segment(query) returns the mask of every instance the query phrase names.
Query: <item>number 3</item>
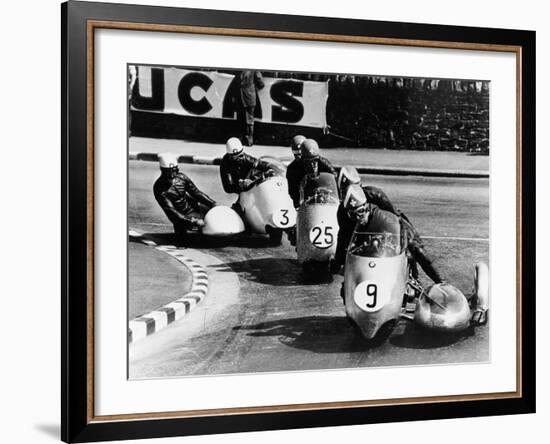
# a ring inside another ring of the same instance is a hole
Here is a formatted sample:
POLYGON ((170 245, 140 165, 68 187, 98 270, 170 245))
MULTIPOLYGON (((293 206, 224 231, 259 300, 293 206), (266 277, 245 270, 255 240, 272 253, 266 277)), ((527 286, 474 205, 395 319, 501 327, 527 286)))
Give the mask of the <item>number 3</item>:
POLYGON ((287 209, 283 209, 281 210, 282 216, 280 223, 282 226, 286 226, 289 222, 289 219, 288 214, 289 210, 287 209))

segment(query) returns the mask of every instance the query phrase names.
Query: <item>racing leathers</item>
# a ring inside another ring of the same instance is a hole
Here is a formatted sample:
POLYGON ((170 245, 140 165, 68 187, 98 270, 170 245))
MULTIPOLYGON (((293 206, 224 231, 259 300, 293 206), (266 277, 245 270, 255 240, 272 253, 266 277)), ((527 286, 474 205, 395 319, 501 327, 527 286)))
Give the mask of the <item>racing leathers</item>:
POLYGON ((295 208, 298 208, 300 204, 300 185, 303 178, 308 174, 318 175, 318 174, 323 172, 330 173, 337 177, 336 171, 328 159, 321 156, 312 159, 304 158, 303 156, 292 161, 287 168, 286 176, 288 183, 289 194, 293 202, 295 208))
POLYGON ((255 168, 262 172, 266 172, 271 169, 269 163, 259 160, 243 152, 236 155, 232 154, 225 154, 222 159, 220 166, 220 174, 223 188, 226 193, 240 193, 247 190, 250 184, 246 182, 247 177, 252 168, 255 168))
POLYGON ((199 190, 190 178, 179 171, 171 178, 163 173, 156 181, 153 188, 155 198, 174 227, 174 231, 178 234, 184 234, 188 231, 198 228, 204 224, 203 219, 208 210, 216 205, 215 201, 203 192, 199 190))
MULTIPOLYGON (((401 224, 401 228, 404 232, 408 243, 408 252, 412 257, 422 268, 428 277, 435 283, 442 283, 443 279, 435 267, 426 252, 421 238, 418 232, 406 217, 400 212, 395 213, 378 207, 373 201, 364 205, 364 213, 356 213, 351 216, 341 203, 337 213, 337 219, 339 224, 339 228, 336 252, 335 257, 331 266, 331 271, 334 273, 338 272, 345 262, 347 249, 357 222, 363 217, 368 217, 369 224, 375 223, 378 220, 385 220, 387 225, 401 224)), ((417 277, 417 271, 413 262, 412 272, 414 277, 417 277)))
MULTIPOLYGON (((226 193, 234 193, 239 194, 244 191, 248 190, 252 183, 251 179, 247 177, 253 168, 263 173, 267 173, 271 168, 269 163, 258 159, 243 152, 236 155, 227 153, 222 159, 220 166, 220 174, 223 188, 226 193)), ((246 224, 246 220, 239 202, 240 195, 236 202, 232 204, 232 209, 238 213, 246 224)))
POLYGON ((375 205, 379 208, 383 210, 388 211, 398 216, 402 215, 400 211, 394 207, 390 200, 386 194, 383 190, 377 187, 365 185, 360 185, 367 199, 367 202, 375 205))
POLYGON ((401 220, 407 235, 408 245, 408 250, 414 261, 411 261, 411 266, 413 277, 418 278, 418 273, 416 263, 420 264, 425 273, 436 283, 442 282, 441 276, 433 264, 425 249, 423 242, 418 232, 406 215, 400 210, 394 206, 384 191, 378 187, 362 185, 362 188, 367 198, 367 202, 375 205, 382 210, 388 211, 398 216, 401 220))

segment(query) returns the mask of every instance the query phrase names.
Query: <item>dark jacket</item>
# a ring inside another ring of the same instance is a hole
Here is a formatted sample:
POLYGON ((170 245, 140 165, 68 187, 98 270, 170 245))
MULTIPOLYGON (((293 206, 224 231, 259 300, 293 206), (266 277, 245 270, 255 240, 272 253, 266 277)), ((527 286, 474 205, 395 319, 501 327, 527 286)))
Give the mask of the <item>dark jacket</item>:
POLYGON ((210 209, 215 205, 215 201, 198 189, 191 179, 179 171, 174 178, 170 180, 162 176, 157 179, 154 185, 153 190, 155 198, 171 222, 176 226, 193 224, 192 218, 203 217, 206 210, 210 209))
POLYGON ((257 168, 262 171, 268 171, 270 168, 269 164, 245 153, 238 155, 234 155, 227 153, 223 157, 220 166, 220 174, 223 188, 226 193, 239 193, 246 190, 239 184, 239 180, 247 178, 250 171, 258 161, 257 168))
MULTIPOLYGON (((292 161, 287 168, 286 176, 288 183, 289 194, 293 201, 295 209, 300 205, 300 186, 302 179, 310 172, 306 169, 305 162, 312 160, 304 160, 303 158, 299 158, 292 161)), ((333 174, 336 178, 336 171, 328 159, 320 156, 317 159, 318 170, 317 173, 321 173, 324 172, 333 174)))
MULTIPOLYGON (((334 261, 339 266, 344 265, 348 247, 356 225, 359 220, 354 217, 350 218, 347 211, 341 203, 337 212, 337 218, 339 226, 337 245, 334 261)), ((394 227, 393 233, 399 234, 400 228, 400 220, 398 216, 388 211, 381 209, 377 206, 369 203, 364 215, 368 215, 368 221, 369 231, 377 232, 378 231, 386 231, 387 227, 394 227)))
POLYGON ((264 86, 263 78, 259 71, 247 70, 241 71, 240 80, 240 85, 241 97, 242 103, 244 107, 252 107, 256 106, 256 88, 261 90, 264 86))
POLYGON ((377 206, 381 209, 392 213, 398 216, 402 214, 395 208, 386 194, 383 190, 377 187, 372 186, 362 185, 362 188, 365 194, 368 203, 371 203, 377 206))

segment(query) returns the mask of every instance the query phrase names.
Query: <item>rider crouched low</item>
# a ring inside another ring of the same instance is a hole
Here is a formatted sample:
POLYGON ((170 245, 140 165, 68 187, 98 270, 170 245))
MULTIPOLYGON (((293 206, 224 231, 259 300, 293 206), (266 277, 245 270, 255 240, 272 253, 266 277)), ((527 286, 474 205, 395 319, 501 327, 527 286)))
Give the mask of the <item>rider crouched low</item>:
MULTIPOLYGON (((271 167, 268 163, 258 159, 245 153, 241 141, 235 137, 231 137, 226 144, 226 153, 221 160, 220 169, 220 174, 223 188, 226 193, 233 194, 239 194, 251 187, 252 181, 247 177, 252 169, 255 168, 265 173, 269 173, 271 167)), ((239 199, 231 206, 238 214, 243 215, 239 204, 238 206, 239 199)))
POLYGON ((203 192, 199 190, 189 177, 179 171, 177 157, 169 153, 164 154, 159 154, 159 163, 161 171, 161 175, 154 184, 153 190, 155 198, 173 225, 175 233, 179 235, 183 235, 190 231, 198 231, 204 224, 204 217, 208 210, 215 206, 216 202, 203 192))
POLYGON ((408 249, 411 255, 421 266, 430 279, 436 283, 440 283, 444 281, 426 253, 419 235, 412 225, 402 218, 391 212, 380 208, 374 203, 369 203, 363 189, 357 184, 353 184, 347 187, 346 194, 339 207, 337 217, 338 217, 339 229, 337 245, 335 257, 331 267, 331 273, 337 273, 345 263, 346 253, 355 226, 360 220, 364 223, 375 221, 378 219, 384 220, 386 225, 401 225, 404 231, 408 241, 408 249))
MULTIPOLYGON (((339 219, 340 229, 342 233, 342 223, 351 225, 343 234, 346 243, 339 248, 344 250, 337 254, 342 262, 341 266, 345 260, 345 251, 349 242, 356 220, 348 223, 347 216, 348 212, 344 210, 343 202, 349 189, 353 186, 358 187, 359 185, 365 197, 366 202, 375 206, 379 209, 393 214, 400 220, 407 236, 408 244, 408 250, 413 259, 412 266, 413 276, 416 278, 419 274, 415 263, 419 264, 429 278, 435 283, 440 283, 444 281, 440 273, 435 267, 426 250, 422 240, 417 230, 404 213, 394 206, 386 194, 382 189, 376 187, 361 184, 360 177, 355 168, 351 167, 342 167, 338 177, 338 186, 341 194, 342 204, 339 213, 339 219)), ((362 199, 362 196, 355 187, 356 192, 350 194, 358 194, 362 199)), ((347 205, 353 205, 353 198, 347 205)), ((338 267, 336 262, 333 267, 338 267)))
POLYGON ((336 172, 329 160, 319 155, 319 147, 316 141, 312 139, 305 139, 300 145, 300 156, 295 158, 288 166, 286 176, 288 183, 289 194, 293 202, 296 209, 300 204, 300 185, 304 177, 309 174, 315 176, 322 172, 331 173, 336 177, 336 172))
MULTIPOLYGON (((296 135, 291 142, 291 148, 295 159, 288 165, 286 175, 289 193, 295 208, 300 207, 300 187, 304 177, 308 175, 315 176, 323 172, 332 174, 336 177, 336 171, 328 159, 319 155, 319 147, 316 141, 312 139, 307 139, 301 135, 296 135)), ((289 240, 292 245, 296 245, 296 229, 294 228, 288 231, 289 240)))

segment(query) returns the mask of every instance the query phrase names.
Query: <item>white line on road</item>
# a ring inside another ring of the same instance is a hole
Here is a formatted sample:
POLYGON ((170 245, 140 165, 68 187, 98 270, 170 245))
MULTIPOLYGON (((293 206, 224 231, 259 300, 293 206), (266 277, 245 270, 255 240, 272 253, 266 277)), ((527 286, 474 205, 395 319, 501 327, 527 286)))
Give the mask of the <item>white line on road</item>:
POLYGON ((468 241, 472 241, 489 242, 489 238, 478 238, 460 237, 440 236, 420 236, 424 239, 441 240, 449 240, 468 241))

